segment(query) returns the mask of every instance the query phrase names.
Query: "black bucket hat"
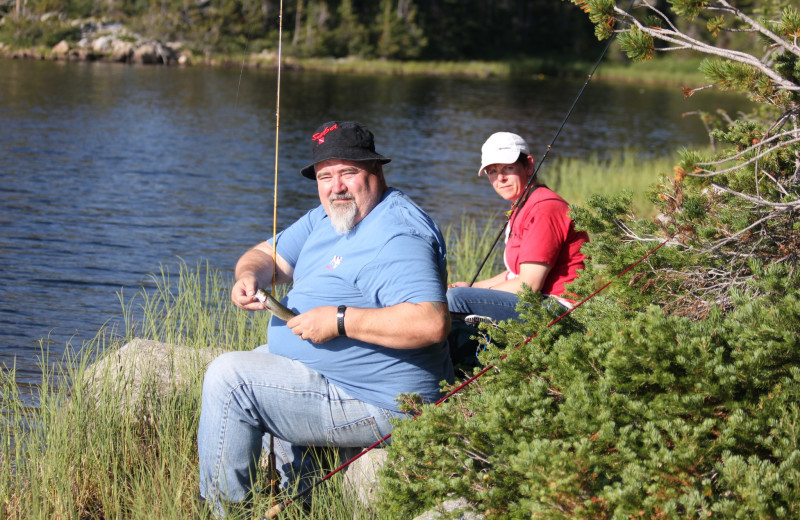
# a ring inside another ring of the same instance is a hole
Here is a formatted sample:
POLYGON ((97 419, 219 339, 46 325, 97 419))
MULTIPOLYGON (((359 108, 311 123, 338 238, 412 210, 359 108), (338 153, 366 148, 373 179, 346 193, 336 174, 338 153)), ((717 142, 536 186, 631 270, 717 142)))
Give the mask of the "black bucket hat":
POLYGON ((322 124, 311 137, 312 164, 301 169, 301 174, 310 179, 316 179, 314 164, 330 159, 342 159, 356 161, 377 161, 384 165, 392 160, 375 152, 374 139, 373 133, 360 123, 353 121, 333 121, 322 124))

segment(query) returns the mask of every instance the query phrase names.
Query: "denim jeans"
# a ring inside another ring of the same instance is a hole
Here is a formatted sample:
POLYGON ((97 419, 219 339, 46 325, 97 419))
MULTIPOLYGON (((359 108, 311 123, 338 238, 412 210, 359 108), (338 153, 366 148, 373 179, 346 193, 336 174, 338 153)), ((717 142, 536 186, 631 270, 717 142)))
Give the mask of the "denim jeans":
MULTIPOLYGON (((511 319, 519 320, 519 313, 515 310, 519 300, 517 294, 499 290, 469 287, 456 287, 448 290, 446 294, 450 313, 457 314, 488 316, 496 322, 511 319)), ((543 300, 542 305, 559 315, 571 308, 570 302, 552 295, 543 300)))
POLYGON ((469 287, 455 287, 449 289, 446 294, 449 309, 451 313, 464 314, 473 314, 490 317, 495 321, 499 321, 511 319, 518 319, 516 308, 518 301, 517 295, 506 291, 469 287))
POLYGON ((202 405, 198 433, 198 449, 200 468, 200 493, 217 517, 224 516, 223 502, 242 502, 249 498, 257 465, 263 446, 269 446, 270 435, 274 435, 276 465, 281 477, 281 487, 295 492, 310 484, 314 476, 307 473, 315 469, 309 457, 305 457, 308 447, 366 447, 386 436, 393 428, 390 418, 407 416, 403 413, 374 406, 353 398, 332 384, 319 373, 296 361, 270 353, 266 345, 249 352, 231 352, 221 355, 209 365, 203 382, 202 405))

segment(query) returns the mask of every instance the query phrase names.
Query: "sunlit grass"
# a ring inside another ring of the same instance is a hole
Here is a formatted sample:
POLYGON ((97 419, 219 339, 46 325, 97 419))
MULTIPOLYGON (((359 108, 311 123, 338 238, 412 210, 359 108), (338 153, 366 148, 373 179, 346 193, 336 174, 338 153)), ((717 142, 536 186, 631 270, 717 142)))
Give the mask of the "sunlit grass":
POLYGON ((207 268, 192 270, 181 264, 175 277, 165 269, 153 277, 155 289, 142 290, 122 304, 125 316, 125 331, 104 330, 77 349, 68 344, 67 355, 61 360, 52 360, 42 352, 42 381, 38 394, 38 410, 24 407, 15 389, 13 368, 2 370, 3 426, 0 459, 0 518, 50 519, 153 518, 165 519, 199 517, 200 511, 194 500, 198 482, 196 437, 202 376, 205 366, 193 352, 211 348, 228 350, 250 348, 265 341, 268 314, 241 312, 228 302, 230 282, 207 268), (112 372, 105 372, 90 385, 85 383, 89 361, 113 354, 113 350, 136 336, 185 346, 183 358, 174 360, 175 366, 184 363, 189 377, 182 386, 177 384, 165 393, 146 383, 156 379, 157 374, 141 373, 141 392, 132 398, 132 387, 112 372))
POLYGON ((671 84, 692 87, 704 85, 708 82, 699 70, 700 63, 702 59, 698 57, 677 56, 663 56, 643 62, 619 61, 620 62, 606 60, 598 68, 594 77, 601 80, 608 80, 650 84, 671 84))
MULTIPOLYGON (((569 77, 584 78, 592 69, 594 62, 573 59, 545 58, 530 58, 495 61, 405 61, 353 58, 302 58, 286 57, 283 64, 288 67, 341 74, 389 74, 398 75, 415 74, 441 76, 503 77, 515 76, 554 77, 569 77)), ((643 83, 700 85, 705 81, 699 70, 700 59, 667 56, 645 62, 632 62, 625 59, 618 61, 605 59, 593 74, 595 79, 643 83)), ((233 57, 215 62, 267 67, 275 67, 274 56, 264 57, 254 55, 233 57)))
POLYGON ((499 214, 496 218, 489 219, 480 223, 468 218, 462 218, 460 222, 451 224, 445 227, 444 234, 448 249, 448 282, 461 281, 471 282, 482 262, 487 259, 479 274, 478 279, 488 278, 496 274, 503 269, 502 263, 503 240, 501 236, 498 243, 493 247, 494 241, 501 232, 504 220, 499 214))
POLYGON ((596 153, 587 158, 560 158, 544 164, 538 174, 542 182, 555 191, 572 205, 582 205, 591 195, 602 195, 606 196, 618 194, 625 188, 633 193, 633 211, 640 217, 654 216, 655 209, 647 197, 648 190, 663 176, 672 176, 674 165, 678 163, 677 153, 655 158, 643 159, 635 151, 623 151, 606 158, 600 158, 596 153))

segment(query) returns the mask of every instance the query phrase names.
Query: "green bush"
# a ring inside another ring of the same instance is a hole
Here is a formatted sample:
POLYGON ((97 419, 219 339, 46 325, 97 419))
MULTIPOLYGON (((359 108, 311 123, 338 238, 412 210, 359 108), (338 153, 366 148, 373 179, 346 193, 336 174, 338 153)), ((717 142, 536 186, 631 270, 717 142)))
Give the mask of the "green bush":
POLYGON ((79 40, 81 36, 80 28, 56 19, 45 21, 40 21, 30 17, 6 16, 0 28, 0 41, 15 48, 30 48, 40 46, 51 47, 63 40, 75 42, 79 40))
MULTIPOLYGON (((655 305, 634 314, 613 298, 599 296, 575 313, 569 322, 543 329, 545 318, 533 318, 527 323, 505 324, 506 332, 498 338, 513 346, 538 331, 538 336, 499 361, 504 351, 490 347, 483 360, 498 367, 439 407, 426 407, 416 421, 403 423, 395 429, 389 464, 384 473, 383 507, 389 516, 408 518, 453 495, 474 498, 479 511, 498 518, 676 518, 718 516, 745 518, 793 518, 800 514, 800 450, 797 425, 800 418, 800 292, 797 275, 780 266, 759 270, 754 285, 770 286, 769 294, 749 289, 732 295, 737 307, 727 315, 713 310, 704 321, 666 315, 655 305)), ((535 308, 538 299, 529 293, 525 300, 535 308)))

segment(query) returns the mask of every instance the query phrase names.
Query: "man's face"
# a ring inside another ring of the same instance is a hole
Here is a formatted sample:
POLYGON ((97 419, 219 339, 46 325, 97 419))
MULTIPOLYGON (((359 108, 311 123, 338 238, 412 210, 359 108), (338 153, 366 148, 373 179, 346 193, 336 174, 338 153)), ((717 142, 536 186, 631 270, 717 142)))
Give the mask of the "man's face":
POLYGON ((513 201, 520 197, 533 171, 533 161, 530 155, 525 163, 518 162, 511 164, 494 164, 486 167, 484 171, 496 192, 504 199, 509 201, 513 201))
POLYGON ((380 201, 385 188, 381 175, 368 173, 365 163, 340 159, 331 159, 315 164, 316 176, 320 200, 337 233, 346 234, 368 214, 380 201))

